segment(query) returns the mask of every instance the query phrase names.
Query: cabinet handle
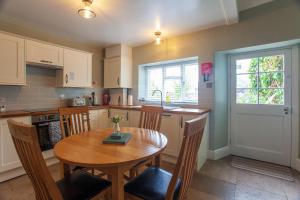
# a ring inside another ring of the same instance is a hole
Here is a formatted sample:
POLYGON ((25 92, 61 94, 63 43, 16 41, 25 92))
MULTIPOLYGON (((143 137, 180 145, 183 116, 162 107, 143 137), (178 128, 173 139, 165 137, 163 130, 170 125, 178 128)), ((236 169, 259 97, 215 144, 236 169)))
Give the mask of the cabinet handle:
POLYGON ((180 119, 180 127, 183 128, 183 116, 181 116, 180 119))
POLYGON ((40 60, 40 62, 45 63, 47 63, 52 64, 53 62, 52 61, 44 60, 40 60))
POLYGON ((162 116, 169 117, 173 116, 170 114, 162 114, 162 116))
POLYGON ((118 76, 117 81, 118 86, 120 86, 120 78, 118 76))
POLYGON ((110 118, 110 110, 108 110, 108 118, 110 118))
POLYGON ((126 119, 128 122, 129 117, 129 113, 127 111, 126 115, 126 119))
POLYGON ((68 83, 68 74, 66 74, 65 77, 66 81, 65 81, 67 85, 68 83))

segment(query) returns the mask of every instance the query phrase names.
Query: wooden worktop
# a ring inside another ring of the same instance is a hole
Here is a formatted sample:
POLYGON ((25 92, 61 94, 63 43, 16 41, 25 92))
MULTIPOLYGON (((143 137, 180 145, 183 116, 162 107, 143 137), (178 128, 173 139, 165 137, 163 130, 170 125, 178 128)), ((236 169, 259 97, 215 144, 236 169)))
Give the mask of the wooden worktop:
MULTIPOLYGON (((0 118, 8 118, 26 116, 30 116, 48 114, 54 114, 58 113, 58 109, 54 108, 53 110, 43 111, 32 111, 18 110, 12 111, 0 112, 0 118)), ((188 114, 201 115, 210 112, 210 109, 205 109, 207 108, 202 109, 190 108, 175 108, 177 109, 168 110, 164 110, 165 113, 182 114, 188 114)), ((96 106, 89 106, 90 110, 107 109, 111 108, 114 109, 130 110, 134 110, 139 111, 141 108, 141 106, 129 106, 109 105, 111 106, 105 105, 98 105, 96 106)))

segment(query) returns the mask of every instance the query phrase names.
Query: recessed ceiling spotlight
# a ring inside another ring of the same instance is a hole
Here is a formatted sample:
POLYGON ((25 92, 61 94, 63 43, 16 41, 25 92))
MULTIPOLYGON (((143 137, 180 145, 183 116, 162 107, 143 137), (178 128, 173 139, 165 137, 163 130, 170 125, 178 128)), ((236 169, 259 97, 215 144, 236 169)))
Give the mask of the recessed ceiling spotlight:
POLYGON ((83 4, 84 4, 84 8, 78 10, 78 14, 82 17, 86 19, 96 18, 94 17, 96 17, 96 13, 91 10, 91 7, 90 7, 93 1, 94 0, 82 0, 83 4))
POLYGON ((161 35, 161 32, 160 31, 156 31, 154 34, 156 38, 155 37, 155 41, 156 45, 159 45, 161 42, 161 37, 160 39, 161 35))

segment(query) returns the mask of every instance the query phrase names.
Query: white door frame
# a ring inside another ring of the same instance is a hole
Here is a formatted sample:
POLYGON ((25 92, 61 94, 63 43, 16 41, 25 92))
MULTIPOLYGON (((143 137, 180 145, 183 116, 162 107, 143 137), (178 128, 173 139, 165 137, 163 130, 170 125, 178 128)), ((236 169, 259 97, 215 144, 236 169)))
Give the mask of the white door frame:
MULTIPOLYGON (((299 46, 295 45, 293 46, 289 46, 282 48, 277 48, 254 51, 244 52, 239 54, 240 55, 252 53, 256 53, 269 51, 276 50, 290 49, 292 58, 291 63, 291 80, 292 78, 291 85, 292 90, 291 99, 291 108, 292 106, 291 121, 292 125, 291 129, 292 131, 291 136, 292 140, 291 147, 291 167, 299 171, 300 171, 300 167, 299 148, 299 138, 300 140, 299 131, 299 91, 300 87, 299 80, 299 69, 300 65, 299 46)), ((228 131, 228 145, 231 149, 231 94, 232 96, 231 85, 232 82, 231 77, 231 57, 238 54, 230 54, 232 55, 228 55, 227 65, 228 67, 227 75, 228 79, 228 87, 227 85, 228 93, 228 131)))

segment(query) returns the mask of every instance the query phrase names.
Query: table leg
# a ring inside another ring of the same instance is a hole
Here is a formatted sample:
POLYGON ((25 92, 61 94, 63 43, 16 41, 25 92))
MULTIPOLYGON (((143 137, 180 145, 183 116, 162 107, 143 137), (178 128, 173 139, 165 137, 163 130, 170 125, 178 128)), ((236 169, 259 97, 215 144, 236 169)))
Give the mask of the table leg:
POLYGON ((60 162, 60 174, 61 178, 68 177, 69 177, 71 172, 70 171, 70 166, 69 165, 64 163, 61 161, 60 162))
POLYGON ((119 167, 115 167, 111 174, 112 182, 112 200, 124 200, 124 192, 123 169, 122 171, 119 167))
POLYGON ((155 167, 159 168, 160 166, 161 159, 161 155, 160 154, 156 156, 155 157, 155 164, 154 162, 155 166, 155 167))

